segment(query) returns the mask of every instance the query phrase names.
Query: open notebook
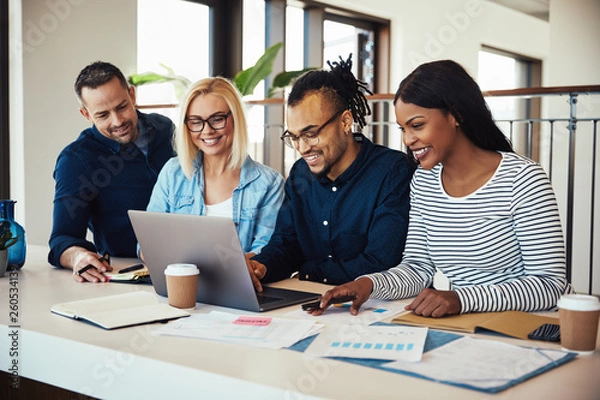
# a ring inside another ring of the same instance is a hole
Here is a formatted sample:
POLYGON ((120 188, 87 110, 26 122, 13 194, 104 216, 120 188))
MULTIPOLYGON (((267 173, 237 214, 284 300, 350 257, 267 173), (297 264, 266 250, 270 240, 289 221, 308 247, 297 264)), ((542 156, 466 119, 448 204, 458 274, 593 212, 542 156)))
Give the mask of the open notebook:
POLYGON ((53 313, 77 320, 83 320, 99 326, 105 329, 111 329, 142 324, 169 320, 191 315, 190 313, 159 302, 157 296, 150 292, 139 291, 130 293, 109 296, 58 304, 51 307, 53 313))

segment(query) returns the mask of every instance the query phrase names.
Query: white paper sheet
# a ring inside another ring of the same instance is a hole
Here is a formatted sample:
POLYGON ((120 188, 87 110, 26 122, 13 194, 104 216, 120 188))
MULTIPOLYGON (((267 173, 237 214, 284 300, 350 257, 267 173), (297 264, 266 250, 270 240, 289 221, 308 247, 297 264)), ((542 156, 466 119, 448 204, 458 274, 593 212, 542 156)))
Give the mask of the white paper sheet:
POLYGON ((565 353, 557 350, 540 349, 523 347, 495 341, 463 337, 424 354, 420 363, 412 364, 397 362, 384 364, 381 366, 415 373, 437 381, 443 381, 471 386, 484 389, 501 386, 513 380, 521 378, 565 356, 565 353))
POLYGON ((404 307, 410 303, 410 301, 387 301, 374 299, 370 299, 361 306, 358 315, 354 316, 349 312, 350 303, 346 303, 339 305, 330 306, 322 315, 315 317, 302 310, 299 306, 297 310, 285 314, 285 317, 291 318, 296 320, 301 319, 305 319, 320 322, 327 325, 332 324, 370 325, 372 323, 396 316, 400 313, 405 312, 404 307))
POLYGON ((274 349, 278 349, 288 347, 307 336, 318 332, 319 326, 316 326, 316 321, 303 320, 299 321, 273 317, 241 316, 228 313, 214 311, 208 314, 195 314, 185 319, 174 321, 156 330, 153 334, 162 335, 168 335, 221 341, 231 343, 274 349), (261 325, 251 324, 238 324, 233 322, 240 318, 261 318, 269 320, 268 324, 261 325))
POLYGON ((428 329, 429 328, 396 326, 372 326, 350 325, 327 325, 323 332, 318 335, 307 349, 304 354, 315 357, 344 357, 370 359, 401 360, 412 362, 417 362, 421 359, 428 329))

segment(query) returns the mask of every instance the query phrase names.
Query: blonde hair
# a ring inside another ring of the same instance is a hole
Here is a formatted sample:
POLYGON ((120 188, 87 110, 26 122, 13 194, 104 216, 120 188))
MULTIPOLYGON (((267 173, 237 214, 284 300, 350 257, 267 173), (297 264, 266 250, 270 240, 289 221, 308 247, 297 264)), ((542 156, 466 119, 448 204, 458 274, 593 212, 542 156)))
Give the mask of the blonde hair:
POLYGON ((189 131, 185 123, 186 115, 191 103, 197 96, 210 94, 217 95, 223 98, 229 107, 234 126, 232 148, 228 162, 228 168, 233 169, 240 168, 248 155, 247 151, 249 139, 248 138, 248 129, 243 100, 239 92, 229 79, 221 77, 204 78, 196 82, 189 88, 184 101, 181 105, 179 127, 175 136, 175 145, 181 167, 188 179, 192 176, 194 169, 194 162, 197 158, 200 151, 193 142, 189 131))

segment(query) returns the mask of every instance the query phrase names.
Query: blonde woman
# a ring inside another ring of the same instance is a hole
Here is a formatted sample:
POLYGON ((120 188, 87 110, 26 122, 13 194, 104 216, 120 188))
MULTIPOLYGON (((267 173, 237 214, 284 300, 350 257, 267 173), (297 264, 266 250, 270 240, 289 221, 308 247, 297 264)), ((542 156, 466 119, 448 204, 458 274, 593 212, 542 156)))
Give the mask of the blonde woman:
POLYGON ((229 80, 221 77, 201 79, 191 86, 182 104, 180 125, 175 137, 175 147, 178 155, 167 162, 160 173, 147 208, 147 211, 230 217, 235 222, 243 251, 250 256, 258 253, 269 240, 274 229, 277 214, 283 199, 283 178, 278 172, 251 159, 247 152, 248 142, 248 130, 243 101, 238 91, 229 80))

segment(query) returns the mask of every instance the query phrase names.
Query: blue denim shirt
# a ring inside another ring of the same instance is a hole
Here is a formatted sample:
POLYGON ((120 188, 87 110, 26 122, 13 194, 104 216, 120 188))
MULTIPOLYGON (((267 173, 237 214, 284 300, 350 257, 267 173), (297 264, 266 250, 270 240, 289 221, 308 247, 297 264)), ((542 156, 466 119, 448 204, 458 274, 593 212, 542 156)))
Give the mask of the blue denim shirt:
POLYGON ((361 150, 352 164, 333 182, 326 178, 314 177, 304 159, 298 160, 292 168, 285 184, 285 199, 280 209, 275 231, 268 245, 254 259, 266 265, 268 271, 263 281, 268 282, 288 278, 294 271, 299 271, 299 278, 331 284, 341 284, 353 280, 363 274, 385 270, 400 263, 407 234, 409 213, 409 186, 415 167, 408 160, 405 154, 373 143, 362 135, 355 135, 355 140, 361 142, 361 150))
MULTIPOLYGON (((232 217, 237 229, 243 251, 259 253, 264 245, 268 242, 274 229, 278 211, 283 199, 283 178, 279 173, 268 167, 254 161, 248 155, 241 169, 239 185, 234 189, 232 196, 233 213, 232 217)), ((159 176, 147 208, 148 211, 199 215, 205 215, 206 211, 204 199, 204 177, 201 151, 195 163, 195 168, 190 180, 185 175, 176 156, 166 163, 159 176)))
POLYGON ((138 112, 138 127, 141 135, 146 135, 150 140, 147 157, 135 144, 123 145, 104 136, 93 126, 83 131, 77 140, 65 147, 58 156, 54 173, 55 187, 53 227, 49 242, 50 248, 48 260, 51 265, 60 266, 60 255, 70 246, 79 246, 102 254, 107 253, 112 256, 135 257, 137 241, 127 213, 131 209, 141 210, 145 209, 161 168, 174 154, 172 143, 174 125, 170 119, 158 114, 145 114, 138 112), (88 227, 93 234, 94 244, 85 239, 88 227))

